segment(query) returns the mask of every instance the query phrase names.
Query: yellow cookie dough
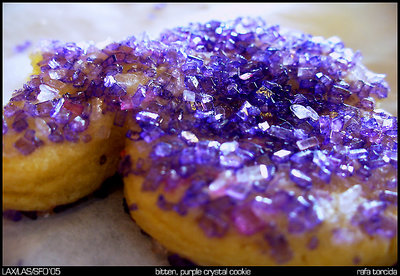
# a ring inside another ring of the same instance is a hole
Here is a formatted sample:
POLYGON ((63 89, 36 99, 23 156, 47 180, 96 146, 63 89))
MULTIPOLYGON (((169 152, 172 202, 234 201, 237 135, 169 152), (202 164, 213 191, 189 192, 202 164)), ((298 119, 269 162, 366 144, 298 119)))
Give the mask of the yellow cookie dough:
MULTIPOLYGON (((59 205, 71 203, 91 193, 99 187, 105 179, 115 174, 119 161, 120 153, 124 146, 124 129, 113 125, 114 116, 110 113, 102 116, 96 121, 92 121, 87 132, 93 134, 93 139, 86 143, 82 141, 75 143, 68 142, 60 143, 51 143, 47 140, 45 145, 40 147, 29 155, 25 156, 20 153, 12 146, 20 135, 6 135, 3 139, 3 209, 9 209, 29 211, 38 210, 48 211, 59 205)), ((38 118, 34 120, 42 120, 38 118)))

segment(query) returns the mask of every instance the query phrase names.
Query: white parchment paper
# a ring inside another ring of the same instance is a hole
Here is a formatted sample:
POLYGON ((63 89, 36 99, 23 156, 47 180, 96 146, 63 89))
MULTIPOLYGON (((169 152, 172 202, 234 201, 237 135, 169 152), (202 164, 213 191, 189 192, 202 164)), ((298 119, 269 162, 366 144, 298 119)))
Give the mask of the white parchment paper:
MULTIPOLYGON (((14 50, 17 45, 23 45, 27 42, 34 44, 43 39, 55 39, 65 41, 89 41, 100 42, 107 39, 120 40, 131 35, 139 35, 144 32, 154 36, 163 29, 186 24, 190 22, 205 22, 213 19, 222 20, 251 15, 263 17, 267 22, 325 37, 338 36, 342 39, 347 47, 360 50, 364 57, 364 64, 372 71, 385 74, 392 90, 389 97, 383 101, 381 106, 397 117, 397 3, 369 4, 285 4, 281 3, 271 4, 246 3, 224 4, 199 3, 191 4, 164 3, 136 4, 98 4, 94 3, 74 4, 21 4, 3 3, 3 105, 6 103, 15 89, 21 88, 31 70, 28 53, 31 48, 19 53, 14 50)), ((60 213, 32 220, 26 217, 17 222, 3 219, 3 265, 168 265, 167 259, 155 251, 150 238, 143 235, 138 227, 123 210, 122 204, 123 194, 121 185, 117 185, 113 192, 104 199, 92 197, 60 213)))

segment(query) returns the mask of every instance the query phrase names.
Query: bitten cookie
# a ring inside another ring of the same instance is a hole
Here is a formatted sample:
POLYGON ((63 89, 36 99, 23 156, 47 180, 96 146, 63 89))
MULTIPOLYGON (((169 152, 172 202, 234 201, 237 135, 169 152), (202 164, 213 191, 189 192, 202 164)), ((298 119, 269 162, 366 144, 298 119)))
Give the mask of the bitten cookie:
POLYGON ((3 109, 3 209, 31 211, 51 211, 55 206, 71 203, 91 193, 99 187, 105 179, 116 173, 121 151, 123 149, 125 132, 124 123, 127 111, 121 110, 119 102, 121 95, 126 93, 125 88, 116 89, 104 83, 104 79, 113 75, 114 66, 105 50, 101 50, 92 45, 85 49, 72 43, 63 43, 56 41, 50 41, 42 45, 32 57, 33 74, 23 88, 14 92, 10 101, 3 109))

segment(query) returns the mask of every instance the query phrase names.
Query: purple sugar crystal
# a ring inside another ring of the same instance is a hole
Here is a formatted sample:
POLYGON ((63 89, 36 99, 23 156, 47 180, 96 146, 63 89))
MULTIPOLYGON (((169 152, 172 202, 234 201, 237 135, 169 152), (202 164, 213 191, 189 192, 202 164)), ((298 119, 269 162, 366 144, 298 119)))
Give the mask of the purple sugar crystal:
POLYGON ((89 123, 89 120, 85 119, 80 116, 78 116, 74 118, 68 125, 71 130, 71 131, 76 132, 81 132, 85 131, 88 127, 89 123))
POLYGON ((236 151, 239 147, 239 143, 237 141, 233 141, 231 142, 226 142, 221 144, 219 149, 223 155, 228 155, 228 154, 236 151))
POLYGON ((115 82, 116 84, 116 82, 115 78, 111 75, 109 75, 105 77, 104 80, 104 86, 107 87, 111 87, 115 82))
POLYGON ((239 117, 243 120, 247 120, 249 116, 256 116, 260 114, 260 110, 256 107, 252 106, 248 101, 245 101, 245 102, 236 114, 239 117))
POLYGON ((108 89, 108 93, 113 96, 120 97, 124 96, 126 93, 126 89, 121 85, 114 83, 108 89))
POLYGON ((242 157, 234 153, 232 153, 225 155, 221 155, 219 159, 220 160, 220 164, 222 167, 231 168, 238 168, 242 167, 244 161, 242 157))
POLYGON ((386 191, 382 191, 379 195, 380 200, 381 200, 385 202, 393 204, 397 204, 397 201, 398 197, 397 192, 392 191, 388 190, 384 190, 386 191))
POLYGON ((199 140, 195 134, 189 131, 182 131, 180 135, 180 136, 187 144, 192 145, 198 142, 199 140))
POLYGON ((214 141, 201 141, 197 143, 195 148, 196 150, 195 157, 196 155, 196 162, 199 164, 215 164, 217 163, 219 158, 218 155, 218 149, 220 144, 218 142, 214 141))
POLYGON ((149 127, 149 128, 142 129, 144 130, 140 133, 140 137, 147 143, 150 143, 155 140, 159 138, 164 135, 165 135, 165 132, 161 129, 157 127, 149 127))
POLYGON ((135 93, 131 98, 132 106, 133 108, 137 108, 140 107, 141 103, 142 103, 146 96, 146 88, 143 86, 139 85, 137 91, 135 93))
POLYGON ((332 131, 329 138, 330 138, 330 143, 337 145, 339 145, 343 143, 343 139, 346 133, 344 132, 336 132, 332 131))
POLYGON ((303 233, 306 229, 304 221, 302 218, 298 217, 296 213, 290 213, 288 219, 289 220, 288 229, 289 233, 295 234, 299 234, 303 233))
POLYGON ((37 97, 39 103, 55 99, 58 95, 59 93, 59 91, 47 85, 42 84, 39 86, 40 92, 37 97))
POLYGON ((293 205, 294 199, 295 201, 294 193, 286 191, 287 190, 278 190, 277 192, 273 194, 271 198, 273 206, 276 210, 280 210, 286 212, 290 212, 291 208, 290 206, 293 205))
POLYGON ((318 121, 319 117, 318 113, 312 108, 312 107, 308 106, 306 107, 309 112, 309 116, 308 117, 314 121, 318 121))
POLYGON ((244 185, 228 185, 225 189, 224 191, 225 195, 229 196, 231 199, 239 201, 243 201, 248 195, 250 191, 251 187, 248 185, 242 184, 244 185))
POLYGON ((270 126, 268 122, 266 121, 263 122, 258 124, 257 126, 259 130, 263 133, 264 133, 268 130, 270 126))
POLYGON ((350 163, 346 164, 341 164, 337 170, 337 175, 339 175, 341 177, 348 177, 353 175, 354 173, 354 166, 350 163))
POLYGON ((68 125, 64 127, 63 131, 63 135, 66 141, 74 142, 75 143, 79 142, 79 137, 80 137, 78 132, 75 131, 68 125))
POLYGON ((303 79, 310 78, 314 76, 316 72, 315 73, 316 68, 312 67, 299 67, 298 70, 297 77, 301 79, 303 79))
POLYGON ((293 257, 293 253, 287 240, 285 236, 273 230, 269 232, 264 236, 270 248, 269 252, 271 257, 279 264, 283 264, 289 261, 293 257))
POLYGON ((239 206, 233 210, 232 214, 231 214, 233 222, 236 228, 239 232, 240 233, 244 235, 251 235, 256 233, 262 229, 264 227, 265 223, 258 218, 252 211, 248 206, 239 206))
POLYGON ((372 175, 371 168, 369 167, 370 166, 364 165, 362 166, 356 170, 356 173, 361 179, 366 180, 372 175))
POLYGON ((298 152, 292 155, 290 158, 291 161, 297 163, 307 163, 313 160, 313 151, 309 150, 305 150, 298 152))
POLYGON ((273 160, 279 163, 282 163, 288 161, 292 153, 291 151, 283 149, 282 149, 278 151, 277 151, 273 154, 272 159, 273 160))
POLYGON ((375 83, 371 84, 374 85, 370 92, 370 93, 375 95, 379 98, 386 98, 388 96, 389 90, 389 89, 386 83, 384 82, 380 83, 375 83))
POLYGON ((205 213, 198 221, 200 227, 208 237, 221 237, 225 235, 229 228, 229 223, 223 219, 217 216, 210 214, 205 213))
POLYGON ((267 131, 268 134, 275 137, 279 138, 279 139, 291 141, 293 139, 294 135, 292 130, 282 127, 274 125, 272 125, 267 131))
POLYGON ((58 143, 62 142, 64 139, 63 135, 62 135, 61 131, 57 130, 52 131, 48 136, 48 139, 53 142, 58 143))
POLYGON ((359 104, 362 109, 370 111, 374 110, 375 106, 375 100, 371 97, 366 97, 368 98, 364 98, 360 100, 360 104, 359 104))
POLYGON ((54 118, 57 123, 64 124, 68 123, 68 120, 69 122, 71 116, 71 112, 64 107, 65 100, 66 99, 62 98, 58 100, 55 106, 52 109, 49 114, 52 118, 54 118))
POLYGON ((292 169, 289 175, 291 180, 298 186, 305 189, 311 188, 312 184, 312 181, 310 177, 305 174, 301 171, 297 169, 292 169))
POLYGON ((35 144, 23 137, 21 138, 20 138, 15 142, 14 147, 18 149, 23 155, 28 155, 32 153, 36 148, 35 144))
POLYGON ((383 213, 387 206, 384 202, 378 201, 367 201, 359 206, 355 215, 351 219, 352 223, 359 226, 364 231, 369 235, 379 235, 391 239, 396 235, 397 231, 397 222, 392 218, 385 216, 383 213))
POLYGON ((192 183, 192 184, 185 192, 184 196, 182 198, 181 202, 185 205, 189 207, 195 207, 200 206, 209 202, 210 198, 208 194, 204 191, 205 185, 206 187, 206 182, 200 181, 192 183))
POLYGON ((339 116, 335 118, 331 121, 331 130, 335 132, 338 132, 342 130, 344 122, 343 121, 343 117, 339 116))
POLYGON ((290 110, 296 115, 296 117, 300 119, 311 118, 311 116, 315 116, 313 112, 309 109, 301 105, 297 104, 294 104, 290 106, 290 110))
POLYGON ((288 232, 295 234, 300 234, 308 230, 312 229, 321 223, 323 218, 318 208, 314 203, 314 198, 310 196, 308 197, 298 196, 295 202, 295 206, 294 210, 289 213, 288 220, 288 232))
POLYGON ((183 100, 186 101, 191 102, 195 102, 195 96, 196 96, 195 92, 188 90, 184 90, 183 93, 183 100))
POLYGON ((38 115, 38 112, 36 108, 36 105, 29 102, 25 102, 24 104, 24 108, 23 108, 24 110, 27 114, 28 115, 32 117, 34 117, 38 115))
POLYGON ((11 117, 21 111, 19 109, 13 102, 9 102, 8 104, 4 106, 3 111, 4 116, 7 117, 11 117))
POLYGON ((158 126, 161 120, 159 114, 151 112, 145 111, 140 111, 136 116, 136 120, 137 120, 139 124, 148 125, 153 125, 158 126))
POLYGON ((36 104, 36 108, 39 117, 45 117, 49 116, 51 111, 53 108, 54 107, 52 102, 50 101, 47 101, 43 102, 36 104))
POLYGON ((383 120, 382 125, 382 130, 394 130, 396 129, 397 131, 397 118, 395 117, 390 117, 388 118, 383 120))
POLYGON ((301 151, 317 146, 319 143, 318 139, 314 136, 303 140, 297 141, 296 144, 301 151))
POLYGON ((142 190, 145 191, 156 191, 161 184, 163 179, 163 175, 161 175, 157 168, 152 167, 148 173, 142 185, 142 190))
POLYGON ((252 212, 260 219, 266 221, 270 218, 271 214, 278 213, 279 209, 274 208, 272 200, 268 197, 256 196, 251 202, 250 204, 252 212))
POLYGON ((262 164, 260 165, 248 166, 236 171, 235 175, 238 183, 253 183, 259 181, 267 181, 271 180, 274 175, 276 170, 274 165, 268 165, 262 164))
POLYGON ((320 131, 322 135, 326 135, 330 133, 330 127, 331 121, 329 117, 329 116, 324 115, 319 117, 319 123, 320 131))
POLYGON ((153 152, 154 156, 157 157, 166 157, 172 154, 172 145, 164 142, 160 142, 154 147, 153 152))
POLYGON ((25 132, 24 137, 24 138, 31 142, 36 147, 42 146, 45 143, 42 141, 35 135, 36 131, 31 129, 29 129, 25 132))
POLYGON ((362 159, 366 158, 368 154, 368 150, 364 148, 361 148, 357 149, 351 149, 349 152, 349 157, 352 159, 362 159))
POLYGON ((3 134, 3 135, 7 133, 8 131, 8 126, 6 121, 3 116, 2 130, 3 134))
POLYGON ((184 148, 181 153, 180 156, 180 164, 183 165, 190 164, 196 161, 196 157, 195 156, 196 152, 195 149, 190 147, 191 148, 184 148))
POLYGON ((21 132, 26 129, 27 129, 28 125, 28 123, 23 115, 18 117, 17 116, 12 124, 12 128, 17 132, 21 132))

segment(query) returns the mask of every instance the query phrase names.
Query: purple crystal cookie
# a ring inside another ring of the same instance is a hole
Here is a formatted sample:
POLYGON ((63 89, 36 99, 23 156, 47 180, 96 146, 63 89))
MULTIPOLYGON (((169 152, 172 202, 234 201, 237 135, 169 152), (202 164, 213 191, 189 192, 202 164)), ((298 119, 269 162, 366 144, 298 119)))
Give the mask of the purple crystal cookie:
MULTIPOLYGON (((129 139, 126 149, 133 159, 132 164, 134 169, 135 152, 141 151, 149 157, 148 169, 126 175, 125 188, 127 200, 138 205, 138 210, 130 213, 137 223, 168 248, 196 263, 225 265, 230 264, 256 265, 275 264, 351 264, 354 258, 368 265, 368 253, 352 252, 353 256, 339 253, 327 258, 330 250, 340 250, 352 242, 355 249, 361 242, 370 245, 371 238, 386 246, 393 243, 397 234, 396 218, 397 180, 397 118, 375 107, 375 100, 386 96, 390 88, 381 76, 368 71, 361 62, 361 54, 348 48, 337 37, 326 39, 288 30, 275 25, 268 25, 262 19, 240 18, 227 22, 211 21, 203 24, 199 23, 164 31, 157 41, 149 40, 140 43, 139 51, 146 53, 140 64, 158 69, 157 73, 131 97, 134 102, 132 127, 137 123, 141 126, 140 139, 129 139), (144 178, 141 188, 136 180, 138 176, 144 178), (156 194, 158 199, 149 206, 156 194), (221 251, 230 256, 228 261, 221 251), (219 247, 228 247, 225 252, 219 247)), ((377 263, 391 264, 397 254, 377 251, 374 256, 377 263)))

